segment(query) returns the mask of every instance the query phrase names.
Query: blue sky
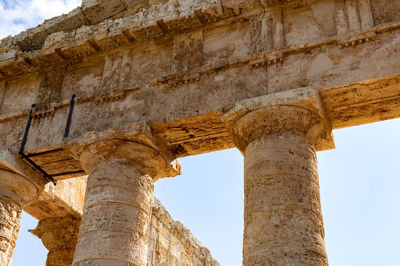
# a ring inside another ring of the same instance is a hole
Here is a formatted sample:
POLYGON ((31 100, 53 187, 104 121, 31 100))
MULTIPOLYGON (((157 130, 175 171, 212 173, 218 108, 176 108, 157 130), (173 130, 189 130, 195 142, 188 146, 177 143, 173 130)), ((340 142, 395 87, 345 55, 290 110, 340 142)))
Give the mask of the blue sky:
POLYGON ((67 13, 81 4, 81 0, 9 0, 0 0, 0 39, 7 36, 16 34, 24 30, 28 27, 32 27, 41 23, 44 19, 48 19, 54 16, 60 15, 64 13, 67 13))
MULTIPOLYGON (((322 207, 325 225, 327 250, 331 265, 350 266, 391 266, 400 265, 398 254, 400 234, 399 226, 400 222, 400 157, 397 153, 400 149, 400 119, 334 131, 337 149, 318 153, 322 207)), ((182 222, 201 242, 223 266, 241 266, 243 221, 243 158, 236 149, 180 159, 184 174, 178 177, 157 181, 154 192, 174 218, 182 222)), ((44 19, 67 12, 81 3, 79 0, 68 1, 52 0, 18 1, 0 0, 0 38, 23 30, 27 27, 36 25, 44 19)), ((39 240, 26 230, 35 228, 37 221, 24 213, 20 234, 15 251, 13 266, 38 266, 45 265, 47 251, 39 240)))
MULTIPOLYGON (((326 235, 326 242, 330 265, 351 266, 399 266, 398 253, 400 234, 400 206, 400 158, 398 154, 400 147, 400 119, 333 131, 337 149, 318 153, 322 206, 326 235)), ((224 151, 179 159, 184 171, 181 176, 157 181, 154 192, 174 218, 181 221, 212 253, 215 258, 224 266, 241 266, 243 219, 243 158, 237 150, 224 151)), ((22 221, 22 226, 15 253, 14 266, 44 265, 46 251, 42 246, 40 241, 25 231, 35 227, 36 221, 25 214, 22 221)))

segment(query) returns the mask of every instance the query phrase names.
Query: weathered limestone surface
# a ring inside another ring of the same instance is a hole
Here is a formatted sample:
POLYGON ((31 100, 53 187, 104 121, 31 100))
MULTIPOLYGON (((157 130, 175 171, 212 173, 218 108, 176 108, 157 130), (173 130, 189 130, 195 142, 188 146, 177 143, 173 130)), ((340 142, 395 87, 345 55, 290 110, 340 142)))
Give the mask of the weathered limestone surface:
POLYGON ((92 264, 107 265, 111 264, 120 265, 147 265, 147 260, 149 233, 149 225, 151 217, 154 188, 152 183, 160 178, 179 174, 180 167, 174 162, 170 161, 168 155, 162 151, 162 145, 153 140, 149 127, 144 123, 140 123, 134 126, 117 130, 88 134, 76 139, 69 140, 70 149, 80 161, 85 170, 89 173, 82 220, 79 232, 79 239, 75 253, 73 265, 88 265, 92 264), (130 128, 128 136, 123 134, 130 128), (131 130, 137 130, 134 134, 131 130))
POLYGON ((6 170, 0 169, 0 265, 11 266, 12 261, 12 257, 20 227, 20 222, 22 213, 22 209, 25 204, 33 200, 37 197, 37 191, 35 187, 28 179, 24 177, 6 170))
POLYGON ((328 261, 324 241, 324 232, 320 201, 316 153, 315 149, 306 138, 287 132, 265 136, 250 143, 245 150, 245 218, 244 245, 244 265, 328 265, 328 261))
MULTIPOLYGON (((157 199, 154 199, 152 208, 151 219, 148 228, 148 244, 147 265, 172 265, 216 266, 220 264, 213 259, 208 249, 202 246, 201 244, 181 223, 174 221, 166 210, 157 199)), ((38 226, 30 232, 40 238, 45 246, 49 251, 48 257, 46 263, 47 266, 63 266, 72 265, 75 250, 78 239, 78 235, 81 217, 65 216, 66 217, 47 218, 39 221, 38 226)))
MULTIPOLYGON (((2 41, 0 89, 2 97, 0 128, 6 134, 0 140, 0 147, 15 149, 23 132, 28 108, 32 103, 37 103, 32 131, 27 144, 27 151, 45 151, 61 145, 71 94, 77 94, 77 102, 71 127, 71 136, 78 136, 91 131, 100 131, 145 120, 151 124, 154 131, 177 157, 181 157, 234 147, 220 117, 225 108, 241 100, 305 86, 312 86, 319 92, 333 128, 339 128, 393 118, 400 116, 398 105, 399 55, 397 51, 399 36, 399 1, 352 0, 282 1, 180 1, 135 1, 123 4, 119 1, 88 1, 83 4, 82 11, 88 19, 87 25, 71 24, 71 28, 55 27, 39 48, 22 49, 19 43, 33 34, 37 29, 2 41)), ((51 157, 34 159, 51 173, 62 168, 58 162, 62 160, 66 171, 79 169, 79 163, 62 153, 51 157)), ((77 12, 46 22, 60 24, 77 12)))
POLYGON ((244 153, 244 191, 245 195, 244 220, 243 265, 328 265, 328 261, 324 241, 324 232, 320 200, 316 152, 316 148, 322 150, 333 146, 331 133, 318 102, 318 95, 311 97, 314 92, 309 88, 304 88, 269 95, 239 103, 224 116, 237 147, 244 153))
MULTIPOLYGON (((143 170, 122 158, 112 158, 99 163, 94 166, 88 179, 88 184, 86 194, 82 225, 81 223, 79 242, 73 265, 101 264, 106 265, 107 261, 123 265, 146 265, 148 230, 148 224, 150 220, 153 195, 152 177, 140 171, 143 170)), ((106 149, 114 143, 101 143, 99 148, 106 149)), ((96 156, 92 152, 89 156, 96 156)))
POLYGON ((78 248, 75 258, 75 264, 105 260, 123 261, 140 265, 165 261, 170 264, 183 260, 195 265, 204 260, 203 252, 166 248, 163 236, 151 237, 155 223, 162 232, 161 223, 151 220, 152 183, 159 178, 176 174, 175 158, 237 147, 245 154, 245 173, 246 198, 244 248, 244 264, 328 264, 324 246, 315 151, 334 148, 331 129, 351 126, 400 117, 400 55, 398 51, 400 39, 400 0, 205 0, 84 0, 81 6, 68 14, 47 21, 16 36, 3 39, 0 45, 0 167, 29 178, 37 191, 36 196, 19 207, 41 220, 70 216, 80 218, 83 199, 80 195, 87 185, 84 178, 68 180, 83 170, 90 174, 78 248), (55 189, 39 175, 15 157, 23 135, 29 108, 35 102, 34 117, 25 151, 48 173, 57 177, 61 185, 55 189), (69 139, 64 139, 64 131, 71 98, 75 93, 76 99, 69 139), (126 244, 116 251, 115 240, 117 236, 126 244), (92 240, 102 240, 100 250, 91 246, 92 240), (147 254, 145 247, 150 242, 156 252, 147 254), (125 183, 132 190, 126 191, 115 180, 125 183), (123 234, 128 230, 136 235, 123 234), (114 222, 113 216, 122 218, 114 222))
POLYGON ((19 231, 20 225, 20 221, 22 213, 22 207, 11 199, 0 194, 0 258, 0 265, 11 266, 13 252, 19 231))
POLYGON ((200 266, 216 266, 220 264, 217 261, 213 259, 208 249, 202 246, 198 240, 193 237, 189 230, 185 228, 182 224, 173 220, 169 214, 156 198, 153 203, 152 214, 149 229, 149 246, 147 262, 147 266, 158 265, 169 265, 173 266, 177 265, 200 266))
POLYGON ((89 176, 82 222, 80 230, 80 235, 74 261, 74 265, 83 265, 92 264, 107 265, 107 262, 119 265, 146 265, 148 233, 148 228, 151 215, 151 209, 153 197, 153 189, 152 178, 138 169, 127 161, 114 159, 98 164, 89 176))
POLYGON ((44 245, 49 251, 46 262, 46 266, 63 266, 72 265, 76 245, 78 238, 80 219, 72 216, 63 216, 65 217, 49 218, 40 220, 36 228, 30 231, 32 233, 36 236, 41 239, 44 245))
MULTIPOLYGON (((6 151, 2 151, 0 161, 0 166, 9 172, 12 171, 28 177, 36 184, 39 195, 28 202, 23 206, 24 210, 39 220, 38 226, 32 232, 40 238, 49 251, 47 262, 49 266, 71 265, 73 258, 82 213, 84 196, 87 178, 83 177, 59 181, 56 187, 47 183, 45 179, 17 158, 6 151)), ((149 263, 156 262, 169 261, 178 265, 181 261, 185 261, 186 265, 219 265, 212 258, 209 251, 200 244, 179 222, 175 222, 156 199, 153 204, 151 220, 148 226, 149 244, 148 253, 149 263)), ((1 215, 8 215, 2 220, 7 226, 1 228, 1 235, 9 237, 14 233, 16 238, 22 206, 6 198, 6 213, 3 208, 1 215), (12 211, 15 206, 17 212, 12 211), (15 223, 15 227, 10 226, 15 223)), ((15 244, 11 245, 1 245, 1 250, 10 260, 12 250, 15 244)), ((4 237, 0 239, 7 241, 4 237)))

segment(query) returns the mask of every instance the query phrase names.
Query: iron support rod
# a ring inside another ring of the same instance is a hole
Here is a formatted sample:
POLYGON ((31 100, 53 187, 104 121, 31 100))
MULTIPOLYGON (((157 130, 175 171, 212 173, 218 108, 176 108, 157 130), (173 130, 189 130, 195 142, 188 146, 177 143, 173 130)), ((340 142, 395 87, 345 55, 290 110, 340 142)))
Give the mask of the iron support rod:
POLYGON ((32 120, 32 115, 33 109, 35 106, 35 104, 33 104, 30 110, 28 119, 23 138, 19 153, 22 159, 26 160, 31 166, 40 172, 43 176, 49 180, 55 185, 57 185, 57 181, 52 177, 48 174, 39 166, 26 155, 24 153, 25 146, 29 132, 32 120))
POLYGON ((25 154, 26 156, 31 158, 34 157, 42 156, 50 154, 64 151, 64 149, 62 148, 57 148, 59 149, 55 149, 42 152, 36 153, 25 154))
POLYGON ((70 175, 79 174, 83 174, 86 172, 83 170, 76 170, 78 171, 65 172, 56 174, 52 174, 52 177, 56 177, 70 175))
POLYGON ((69 134, 70 125, 71 123, 72 117, 75 101, 75 99, 76 95, 74 94, 71 99, 69 112, 66 126, 65 131, 64 138, 67 138, 69 134))
POLYGON ((32 115, 33 109, 35 106, 35 104, 34 103, 31 107, 29 114, 29 116, 25 130, 22 142, 19 153, 19 155, 23 155, 24 150, 27 139, 31 124, 32 119, 32 115))
POLYGON ((22 153, 23 154, 20 154, 22 158, 26 160, 29 164, 37 170, 46 178, 52 182, 55 186, 57 185, 57 181, 51 176, 48 174, 39 166, 27 156, 26 155, 22 153))

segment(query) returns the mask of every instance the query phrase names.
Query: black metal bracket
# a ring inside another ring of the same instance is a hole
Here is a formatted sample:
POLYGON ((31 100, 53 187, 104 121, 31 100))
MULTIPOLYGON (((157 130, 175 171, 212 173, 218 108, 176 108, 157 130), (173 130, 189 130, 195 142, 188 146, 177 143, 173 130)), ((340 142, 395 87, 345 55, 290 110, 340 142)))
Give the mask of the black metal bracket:
MULTIPOLYGON (((49 174, 32 160, 31 157, 35 157, 52 153, 64 151, 62 148, 52 150, 39 153, 29 154, 25 154, 24 151, 28 136, 32 121, 33 117, 33 110, 35 107, 35 103, 31 107, 23 138, 19 152, 20 157, 23 159, 39 172, 47 179, 50 180, 56 187, 57 181, 53 178, 56 177, 61 176, 69 174, 73 174, 84 173, 84 171, 80 170, 72 172, 62 173, 51 175, 49 174)), ((74 94, 71 99, 69 112, 65 129, 64 138, 68 137, 72 118, 76 95, 74 94)))
POLYGON ((57 185, 57 181, 50 175, 33 161, 29 158, 29 156, 23 153, 19 155, 21 156, 21 158, 27 161, 30 165, 41 173, 44 177, 52 182, 55 186, 57 185))
POLYGON ((28 155, 24 154, 24 150, 27 140, 33 116, 32 114, 33 110, 34 107, 35 109, 35 104, 33 104, 30 110, 28 119, 23 138, 21 146, 19 151, 19 155, 20 155, 22 159, 26 160, 31 166, 37 170, 46 178, 52 182, 53 182, 54 185, 57 185, 57 181, 52 177, 48 174, 39 166, 33 161, 30 159, 28 155))
POLYGON ((65 138, 67 138, 69 134, 69 131, 71 123, 73 111, 74 108, 76 95, 74 94, 71 99, 70 103, 70 107, 68 116, 65 130, 64 137, 65 138))
POLYGON ((24 152, 24 150, 27 139, 31 124, 32 118, 33 107, 34 108, 35 108, 35 104, 34 103, 31 107, 29 114, 28 120, 27 123, 24 134, 21 146, 19 151, 19 155, 22 155, 24 152))

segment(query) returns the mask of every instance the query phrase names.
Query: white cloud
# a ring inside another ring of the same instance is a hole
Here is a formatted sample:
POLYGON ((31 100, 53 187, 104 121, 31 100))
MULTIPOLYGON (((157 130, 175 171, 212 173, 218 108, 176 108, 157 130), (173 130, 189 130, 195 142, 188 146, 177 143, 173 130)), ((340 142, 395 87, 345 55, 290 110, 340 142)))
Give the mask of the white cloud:
POLYGON ((14 35, 28 28, 33 27, 41 23, 44 19, 48 19, 68 12, 72 10, 81 4, 81 0, 0 0, 0 39, 9 35, 14 35))

